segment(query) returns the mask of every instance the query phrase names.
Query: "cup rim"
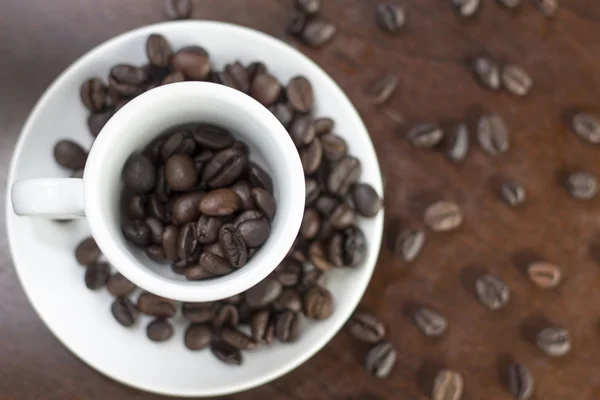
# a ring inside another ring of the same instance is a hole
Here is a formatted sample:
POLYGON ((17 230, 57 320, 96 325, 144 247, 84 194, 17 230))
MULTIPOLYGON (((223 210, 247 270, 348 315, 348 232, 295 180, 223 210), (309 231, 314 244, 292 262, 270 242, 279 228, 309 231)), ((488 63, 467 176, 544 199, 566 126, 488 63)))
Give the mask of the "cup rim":
POLYGON ((260 103, 246 94, 226 86, 205 82, 181 82, 158 87, 142 94, 133 99, 119 110, 106 124, 97 138, 89 154, 84 172, 83 181, 85 203, 84 208, 92 235, 109 262, 121 273, 139 287, 157 295, 179 301, 196 302, 216 301, 242 292, 254 286, 268 276, 284 258, 293 244, 299 231, 304 208, 305 196, 304 173, 298 152, 286 130, 275 116, 260 103), (118 139, 122 122, 128 118, 134 110, 149 106, 182 92, 192 96, 216 98, 235 104, 238 109, 243 108, 269 126, 268 131, 264 133, 271 136, 279 151, 279 158, 288 172, 291 191, 283 220, 274 242, 269 245, 269 262, 255 263, 250 262, 238 271, 244 270, 243 274, 234 273, 202 281, 176 281, 160 275, 138 262, 132 262, 130 252, 113 237, 108 220, 100 207, 100 194, 103 189, 98 183, 103 172, 100 165, 110 158, 111 147, 118 139))

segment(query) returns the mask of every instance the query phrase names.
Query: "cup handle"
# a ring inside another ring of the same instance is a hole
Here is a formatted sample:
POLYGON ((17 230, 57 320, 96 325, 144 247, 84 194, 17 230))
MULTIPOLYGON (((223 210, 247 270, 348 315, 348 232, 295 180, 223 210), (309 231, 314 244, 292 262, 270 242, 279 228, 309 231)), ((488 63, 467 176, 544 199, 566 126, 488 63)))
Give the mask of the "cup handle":
POLYGON ((43 178, 39 179, 25 179, 14 182, 11 189, 11 198, 14 212, 20 216, 38 216, 53 219, 73 219, 84 215, 83 186, 83 179, 75 178, 43 178))

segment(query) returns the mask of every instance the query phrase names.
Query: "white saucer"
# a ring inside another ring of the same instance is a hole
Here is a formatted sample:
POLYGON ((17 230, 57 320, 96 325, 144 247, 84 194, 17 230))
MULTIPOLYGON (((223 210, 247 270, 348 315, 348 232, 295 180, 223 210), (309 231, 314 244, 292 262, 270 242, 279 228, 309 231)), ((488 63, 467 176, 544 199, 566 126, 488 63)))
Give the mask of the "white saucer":
MULTIPOLYGON (((84 269, 75 262, 73 251, 78 242, 90 233, 85 220, 59 223, 42 219, 16 217, 10 205, 10 194, 7 189, 7 226, 10 246, 16 270, 27 295, 41 318, 61 342, 83 361, 102 373, 122 383, 143 390, 174 396, 213 396, 242 391, 268 382, 299 366, 327 343, 344 324, 360 300, 373 272, 381 243, 383 224, 383 211, 373 220, 361 220, 360 224, 368 241, 368 253, 365 264, 354 269, 338 269, 329 273, 327 281, 336 301, 336 311, 327 321, 314 323, 305 321, 300 338, 295 344, 277 344, 244 353, 244 364, 239 368, 220 363, 209 351, 191 352, 183 346, 184 320, 175 318, 176 335, 163 344, 152 343, 145 336, 145 326, 149 319, 143 318, 130 330, 117 324, 110 312, 111 297, 105 289, 92 292, 86 288, 83 281, 84 269)), ((215 66, 221 69, 225 63, 239 60, 244 64, 257 60, 265 62, 272 73, 285 83, 294 75, 304 75, 312 81, 316 102, 315 116, 328 116, 335 120, 335 132, 347 140, 351 153, 362 162, 362 181, 369 183, 381 194, 383 190, 381 175, 376 155, 368 133, 358 114, 344 93, 326 73, 304 55, 284 43, 262 33, 242 27, 218 22, 188 21, 164 23, 141 28, 119 36, 101 45, 82 57, 61 74, 43 95, 28 118, 14 153, 7 188, 17 179, 43 177, 65 177, 69 174, 54 162, 52 151, 55 142, 62 138, 70 138, 88 148, 93 140, 86 125, 87 112, 79 100, 79 87, 85 79, 95 76, 106 77, 110 68, 117 63, 146 64, 145 43, 149 33, 162 33, 176 49, 191 45, 200 45, 207 49, 215 66)))

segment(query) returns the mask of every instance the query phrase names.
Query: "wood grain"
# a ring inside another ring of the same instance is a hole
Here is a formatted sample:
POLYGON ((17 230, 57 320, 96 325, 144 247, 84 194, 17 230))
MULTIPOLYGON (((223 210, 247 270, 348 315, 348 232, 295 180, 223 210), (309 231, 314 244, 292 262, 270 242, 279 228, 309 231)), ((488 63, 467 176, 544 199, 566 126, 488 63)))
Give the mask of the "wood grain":
MULTIPOLYGON (((600 175, 599 148, 585 143, 568 130, 568 118, 574 110, 583 109, 600 114, 600 3, 592 0, 563 0, 556 19, 544 18, 528 0, 514 13, 486 0, 474 19, 462 20, 445 0, 405 0, 407 27, 395 36, 378 31, 372 17, 375 0, 324 0, 322 15, 336 24, 339 30, 333 42, 321 50, 308 49, 285 36, 285 20, 292 7, 291 0, 205 0, 196 2, 192 18, 221 20, 248 26, 288 40, 321 65, 338 82, 358 108, 371 133, 385 176, 388 227, 397 221, 422 228, 422 210, 432 201, 443 198, 456 201, 464 209, 465 224, 454 233, 429 233, 423 254, 408 267, 383 247, 377 269, 361 307, 377 313, 389 326, 390 339, 399 349, 399 361, 391 377, 380 381, 365 374, 361 365, 366 349, 342 332, 316 356, 296 370, 270 384, 248 392, 226 397, 233 400, 285 399, 372 400, 415 400, 428 398, 432 374, 443 365, 463 373, 466 382, 465 400, 511 398, 501 383, 505 364, 514 358, 528 365, 537 380, 535 400, 600 399, 600 309, 600 267, 597 260, 600 246, 600 196, 586 202, 571 200, 562 183, 566 172, 582 169, 600 175), (485 109, 503 115, 511 132, 512 148, 507 154, 491 158, 475 146, 464 163, 453 165, 438 152, 411 148, 403 136, 413 122, 466 120, 472 128, 474 118, 485 109), (522 65, 536 80, 532 93, 524 99, 481 89, 466 66, 468 58, 477 54, 488 54, 501 61, 522 65), (483 308, 472 294, 473 277, 482 271, 495 272, 512 286, 512 301, 504 311, 492 312, 483 308), (555 360, 542 355, 530 341, 531 335, 544 319, 567 327, 573 336, 573 350, 567 357, 555 360), (425 339, 405 315, 412 304, 426 304, 446 314, 451 327, 442 339, 425 339), (542 291, 529 282, 522 269, 529 259, 542 257, 564 267, 565 281, 556 291, 542 291), (399 89, 386 105, 375 107, 363 94, 365 84, 382 73, 393 73, 399 78, 399 89), (525 206, 509 209, 499 198, 497 183, 509 178, 520 181, 528 192, 525 206)), ((35 101, 58 74, 84 52, 118 33, 163 20, 162 1, 120 0, 3 0, 0 4, 0 167, 5 183, 11 153, 21 127, 35 101)), ((111 381, 80 362, 55 339, 32 310, 16 278, 5 237, 1 238, 0 266, 0 399, 157 399, 162 397, 139 392, 111 381)))

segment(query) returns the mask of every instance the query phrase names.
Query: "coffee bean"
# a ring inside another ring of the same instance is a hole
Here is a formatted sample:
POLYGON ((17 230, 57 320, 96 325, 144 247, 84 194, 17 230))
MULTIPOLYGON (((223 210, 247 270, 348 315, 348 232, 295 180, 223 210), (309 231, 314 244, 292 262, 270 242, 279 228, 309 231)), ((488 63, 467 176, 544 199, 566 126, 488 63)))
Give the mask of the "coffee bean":
POLYGON ((209 346, 212 340, 213 336, 212 330, 210 326, 202 324, 194 324, 189 325, 185 332, 184 339, 184 343, 186 347, 190 350, 194 351, 201 350, 209 346))
POLYGON ((54 157, 57 163, 63 167, 74 170, 83 169, 85 166, 87 158, 87 152, 80 146, 72 140, 61 140, 54 146, 54 157))
POLYGON ((271 313, 267 310, 262 310, 252 315, 251 322, 251 328, 252 336, 254 340, 260 343, 266 344, 270 344, 273 342, 275 335, 275 325, 271 313))
POLYGON ((264 72, 255 76, 252 82, 250 90, 250 95, 262 104, 267 107, 273 104, 279 96, 282 89, 279 80, 275 77, 267 72, 264 72))
POLYGON ((510 146, 508 132, 507 128, 502 118, 496 114, 487 114, 480 117, 477 128, 477 137, 480 145, 483 150, 492 155, 508 152, 510 146))
POLYGON ((569 332, 565 329, 560 327, 549 327, 540 331, 536 338, 537 347, 546 354, 553 357, 560 357, 565 355, 571 350, 571 341, 569 332))
POLYGON ((85 274, 85 283, 87 288, 93 290, 99 289, 104 286, 107 281, 110 274, 110 266, 106 263, 98 262, 87 266, 85 274))
POLYGON ((398 80, 396 76, 391 74, 387 74, 379 77, 377 79, 370 83, 365 92, 368 98, 375 104, 382 104, 386 102, 392 95, 396 89, 398 85, 398 80))
POLYGON ((335 26, 330 23, 318 18, 314 18, 307 22, 301 34, 302 41, 308 46, 316 48, 321 47, 330 41, 331 41, 337 30, 335 26))
MULTIPOLYGON (((152 197, 154 197, 157 202, 164 203, 168 202, 169 198, 171 194, 171 190, 167 184, 166 179, 166 172, 164 166, 160 166, 157 170, 157 174, 155 186, 153 193, 154 195, 149 197, 149 208, 157 208, 155 207, 150 207, 150 203, 152 202, 152 197)), ((155 216, 158 218, 161 213, 155 213, 154 217, 155 216)))
POLYGON ((456 203, 449 201, 441 200, 431 205, 425 210, 424 217, 425 224, 429 226, 429 228, 437 232, 441 232, 453 230, 459 227, 462 223, 463 218, 462 213, 459 207, 456 203))
POLYGON ((201 199, 198 206, 201 213, 210 216, 225 216, 233 214, 243 206, 240 198, 235 191, 229 188, 219 188, 211 191, 205 194, 201 199))
POLYGON ((179 230, 176 226, 171 225, 166 227, 163 231, 162 238, 162 244, 165 254, 165 255, 168 260, 175 261, 179 258, 178 255, 179 230))
POLYGON ((305 209, 300 229, 300 234, 303 238, 308 240, 312 239, 316 236, 319 231, 320 225, 320 217, 318 213, 315 209, 309 208, 305 209))
POLYGON ((320 166, 321 162, 322 162, 323 150, 320 138, 315 138, 308 146, 301 148, 299 152, 301 161, 305 175, 310 175, 316 172, 320 166))
POLYGON ((509 390, 514 397, 519 400, 528 400, 533 394, 535 385, 533 376, 528 368, 522 364, 511 364, 508 369, 507 377, 508 379, 508 386, 509 390))
POLYGON ((123 168, 123 180, 126 186, 137 193, 147 193, 153 190, 156 180, 156 170, 154 164, 146 156, 139 154, 134 154, 128 158, 123 168))
POLYGON ((80 90, 80 95, 82 102, 86 108, 93 112, 101 111, 104 106, 104 102, 106 94, 106 87, 101 79, 97 78, 93 78, 84 82, 80 90))
POLYGON ((489 89, 494 90, 499 90, 501 83, 500 72, 500 68, 497 62, 485 56, 481 56, 474 59, 473 64, 473 69, 475 76, 481 85, 489 89))
POLYGON ((334 234, 330 241, 328 249, 328 256, 329 260, 339 267, 347 266, 348 267, 354 267, 363 263, 366 257, 366 240, 361 229, 355 226, 352 226, 347 228, 341 233, 334 234))
POLYGON ((305 178, 305 206, 309 206, 313 204, 318 197, 319 197, 320 191, 318 184, 316 180, 307 178, 306 180, 305 178))
POLYGON ((554 17, 556 14, 558 10, 559 6, 559 0, 534 0, 534 3, 537 7, 542 13, 544 15, 547 17, 554 17))
POLYGON ((333 194, 340 196, 345 196, 353 184, 357 182, 361 174, 361 165, 359 160, 351 156, 347 156, 335 164, 327 179, 327 189, 333 194))
POLYGON ((304 29, 309 18, 306 14, 300 11, 297 11, 290 14, 289 18, 287 20, 286 27, 286 31, 290 34, 296 36, 300 35, 304 29))
POLYGON ((278 298, 282 291, 283 287, 279 281, 273 278, 266 278, 250 289, 246 293, 246 301, 251 308, 260 309, 266 307, 278 298))
POLYGON ((181 72, 188 80, 205 80, 209 75, 211 71, 209 56, 206 50, 201 47, 195 46, 189 46, 191 47, 186 47, 178 51, 172 58, 172 67, 177 71, 181 72))
POLYGON ((324 250, 321 242, 315 241, 310 244, 309 249, 309 258, 311 263, 319 270, 324 271, 331 269, 335 266, 332 262, 330 262, 324 250))
POLYGON ((334 229, 341 230, 349 226, 354 224, 356 221, 356 214, 353 208, 346 203, 341 202, 334 210, 330 217, 330 222, 334 229))
POLYGON ((302 299, 296 288, 292 289, 288 288, 283 290, 281 295, 275 301, 272 305, 273 309, 279 312, 290 310, 296 312, 302 311, 303 306, 302 299))
POLYGON ((168 137, 163 144, 161 150, 162 159, 166 161, 172 156, 179 153, 190 155, 193 153, 196 147, 196 142, 190 137, 188 132, 181 131, 173 134, 168 137))
POLYGON ((197 220, 200 216, 199 204, 204 195, 199 192, 190 192, 182 195, 176 198, 171 207, 172 219, 175 224, 185 224, 197 220))
POLYGON ((331 196, 324 195, 317 198, 315 204, 315 208, 320 212, 323 217, 328 217, 333 211, 338 204, 339 200, 331 196))
POLYGON ((176 191, 184 191, 192 189, 197 182, 198 176, 193 159, 189 155, 183 154, 175 154, 168 159, 165 166, 165 179, 169 188, 176 191))
POLYGON ((578 112, 573 118, 572 123, 572 127, 573 131, 583 139, 588 142, 594 144, 600 143, 600 122, 594 115, 584 112, 578 112))
POLYGON ((438 372, 434 380, 431 398, 434 400, 460 400, 462 397, 464 385, 462 376, 457 372, 447 369, 443 369, 438 372))
POLYGON ((537 261, 530 264, 527 269, 527 272, 531 281, 539 287, 545 289, 553 288, 559 285, 561 281, 562 275, 560 268, 556 265, 545 261, 537 261))
POLYGON ((300 147, 311 143, 315 137, 315 131, 313 122, 311 117, 307 115, 301 115, 294 119, 289 129, 289 133, 292 140, 297 147, 300 147))
POLYGON ((250 86, 250 80, 249 75, 245 67, 238 61, 234 62, 236 63, 226 65, 223 71, 219 72, 219 79, 221 84, 228 86, 245 93, 248 93, 250 86))
POLYGON ((417 125, 410 129, 407 133, 407 137, 410 142, 415 146, 419 147, 428 148, 434 147, 439 144, 442 140, 444 136, 443 132, 436 123, 422 123, 417 125))
POLYGON ((273 197, 270 193, 263 189, 259 188, 252 188, 252 194, 253 198, 259 209, 269 220, 272 220, 275 214, 276 210, 276 205, 275 201, 273 197))
POLYGON ((279 341, 286 343, 294 342, 298 339, 300 332, 300 318, 299 313, 289 310, 287 310, 276 316, 275 325, 275 335, 279 341))
POLYGON ((120 64, 115 66, 110 70, 109 79, 109 90, 113 90, 120 95, 126 97, 135 97, 144 91, 143 85, 149 78, 147 71, 145 69, 137 67, 133 65, 125 64, 120 64))
POLYGON ((370 349, 367 353, 365 360, 365 367, 369 373, 378 378, 384 378, 389 376, 395 365, 397 360, 397 351, 389 341, 383 341, 370 349))
POLYGON ((404 26, 406 18, 405 12, 403 8, 393 3, 379 3, 375 9, 375 20, 380 29, 386 32, 394 33, 400 30, 404 26))
POLYGON ((521 4, 522 2, 522 0, 497 0, 499 4, 500 4, 510 9, 515 8, 521 4))
POLYGON ((304 313, 308 318, 320 320, 327 319, 333 313, 334 307, 332 294, 326 289, 318 286, 314 286, 305 293, 304 298, 304 313))
POLYGON ((147 325, 146 330, 147 337, 152 341, 157 342, 163 342, 171 338, 174 332, 174 329, 172 325, 169 321, 162 318, 157 318, 152 321, 147 325))
POLYGON ((468 17, 474 15, 479 8, 480 4, 480 0, 452 0, 452 4, 456 9, 459 14, 464 17, 468 17))
POLYGON ((230 132, 224 129, 211 125, 202 125, 193 131, 193 139, 201 146, 213 150, 223 150, 233 145, 234 139, 230 132))
POLYGON ((528 94, 533 84, 533 81, 531 77, 525 70, 518 66, 514 65, 507 65, 503 67, 501 75, 501 81, 504 88, 511 93, 518 96, 524 96, 528 94))
POLYGON ((286 95, 289 103, 297 112, 305 113, 311 110, 313 106, 313 91, 312 86, 309 80, 302 76, 296 76, 290 80, 286 89, 286 95))
POLYGON ((97 137, 100 133, 103 127, 114 114, 115 110, 110 109, 105 111, 97 113, 93 113, 89 115, 87 121, 88 127, 93 137, 97 137))
POLYGON ((111 306, 111 312, 113 316, 122 326, 129 327, 133 326, 137 318, 137 311, 133 303, 126 297, 117 297, 113 302, 111 306))
POLYGON ((204 247, 204 251, 210 253, 217 255, 221 257, 226 258, 225 253, 220 243, 218 241, 214 243, 209 245, 205 245, 204 247))
POLYGON ((247 165, 246 155, 241 151, 233 148, 229 148, 216 153, 213 157, 206 165, 202 173, 202 180, 208 183, 208 185, 214 188, 227 186, 235 182, 240 176, 246 167, 247 165))
POLYGON ((129 218, 134 219, 141 219, 145 218, 146 214, 146 205, 147 197, 142 195, 134 195, 129 193, 125 195, 124 202, 124 208, 125 213, 129 218))
POLYGON ((241 365, 243 361, 242 359, 242 355, 240 351, 225 343, 221 342, 216 342, 211 345, 211 350, 214 355, 221 361, 227 364, 232 365, 241 365))
POLYGON ((507 182, 501 185, 501 195, 505 202, 514 207, 524 202, 526 197, 524 188, 520 184, 516 182, 507 182))
POLYGON ((166 257, 164 251, 164 250, 161 245, 156 244, 152 244, 145 248, 144 251, 149 258, 155 261, 160 263, 164 263, 166 261, 166 257))
POLYGON ((442 335, 446 331, 448 323, 445 317, 439 313, 426 307, 421 307, 414 313, 414 320, 415 324, 424 335, 428 337, 437 337, 442 335))
POLYGON ((206 215, 202 215, 199 219, 196 225, 196 235, 197 239, 200 244, 207 244, 214 243, 218 238, 219 229, 220 229, 222 225, 222 221, 218 218, 212 217, 206 215))
POLYGON ((106 286, 109 293, 116 297, 124 297, 129 295, 135 290, 136 286, 121 274, 119 273, 115 273, 109 277, 106 283, 106 286))
POLYGON ((95 241, 92 237, 88 237, 80 242, 77 246, 75 250, 75 257, 78 263, 81 265, 87 266, 96 263, 101 255, 101 252, 95 241))
POLYGON ((165 0, 165 14, 167 18, 173 20, 182 19, 186 19, 190 17, 192 10, 192 5, 191 0, 165 0))
POLYGON ((173 52, 169 43, 165 37, 161 35, 157 34, 151 34, 148 38, 146 44, 146 53, 149 61, 151 65, 161 68, 165 68, 169 66, 172 55, 173 57, 173 52))
POLYGON ((381 322, 372 314, 361 312, 356 312, 350 319, 347 324, 347 327, 350 333, 356 338, 366 343, 371 343, 371 344, 380 342, 385 336, 386 332, 385 325, 381 322))
POLYGON ((254 219, 242 222, 236 228, 248 247, 258 247, 265 243, 269 236, 270 232, 270 225, 265 219, 260 218, 258 219, 254 219))
POLYGON ((319 118, 315 119, 313 123, 315 130, 316 135, 319 136, 327 134, 332 132, 333 129, 335 124, 333 120, 333 119, 325 117, 321 118, 319 118))
POLYGON ((459 123, 454 127, 452 132, 450 136, 448 136, 448 143, 447 147, 445 151, 446 156, 452 161, 456 162, 460 162, 464 160, 468 154, 469 148, 469 133, 467 125, 463 123, 459 123))
POLYGON ((222 329, 219 333, 219 338, 220 340, 236 349, 241 350, 249 350, 254 348, 258 345, 254 340, 245 334, 235 329, 226 327, 222 329))
POLYGON ((475 285, 477 295, 482 304, 492 310, 497 310, 506 306, 510 298, 510 288, 502 279, 494 275, 488 273, 478 278, 475 285))
POLYGON ((371 185, 364 183, 360 183, 353 186, 352 191, 352 199, 358 213, 366 217, 374 217, 381 209, 383 205, 383 201, 371 185))
POLYGON ((583 172, 581 171, 570 174, 567 179, 567 188, 571 196, 575 199, 588 200, 594 197, 598 191, 598 182, 596 177, 588 172, 583 172))
POLYGON ((199 303, 195 303, 185 302, 182 305, 182 313, 185 318, 189 321, 193 323, 203 323, 210 322, 214 318, 215 312, 214 302, 199 303))
POLYGON ((309 15, 318 13, 320 8, 321 2, 320 0, 297 0, 295 1, 296 7, 297 9, 304 13, 309 15))
POLYGON ((158 296, 148 292, 144 292, 138 297, 137 304, 137 309, 143 314, 157 317, 168 318, 172 318, 176 313, 176 307, 174 301, 158 296))
POLYGON ((234 305, 228 304, 222 306, 216 311, 215 316, 212 322, 213 328, 218 329, 228 326, 233 328, 239 324, 239 315, 237 309, 234 305))
POLYGON ((123 224, 122 231, 124 235, 126 240, 139 247, 143 247, 149 244, 151 239, 151 234, 150 229, 146 222, 142 220, 136 220, 132 221, 127 221, 123 224))
MULTIPOLYGON (((209 252, 203 252, 200 256, 198 264, 201 268, 207 271, 214 276, 224 275, 232 272, 234 268, 230 264, 227 259, 209 252)), ((202 271, 193 271, 193 275, 189 275, 197 279, 200 278, 204 278, 207 276, 204 274, 198 274, 202 271)))
POLYGON ((255 187, 261 188, 272 194, 273 192, 273 183, 270 175, 262 168, 258 165, 250 161, 249 165, 249 169, 248 173, 250 181, 255 187))
POLYGON ((273 272, 272 276, 280 282, 283 286, 290 287, 297 285, 301 278, 303 270, 302 265, 298 262, 290 258, 284 258, 281 263, 277 266, 273 272))
POLYGON ((292 107, 289 103, 277 103, 269 107, 269 109, 273 115, 277 118, 282 125, 287 129, 292 121, 294 117, 294 111, 292 107))
POLYGON ((318 138, 322 145, 323 155, 325 159, 331 162, 335 162, 340 160, 345 157, 348 153, 348 148, 347 144, 345 140, 339 136, 334 134, 324 134, 318 138))
POLYGON ((235 268, 240 268, 246 264, 248 257, 246 244, 242 236, 232 224, 226 224, 221 227, 219 231, 219 242, 224 251, 228 261, 235 268))
POLYGON ((398 255, 406 262, 412 262, 420 254, 425 242, 425 232, 417 229, 405 228, 396 235, 393 241, 393 251, 398 255))
POLYGON ((198 261, 197 254, 200 250, 200 246, 197 240, 196 233, 196 228, 194 223, 189 223, 182 226, 179 235, 177 247, 178 255, 179 259, 188 261, 192 261, 194 259, 198 261))

